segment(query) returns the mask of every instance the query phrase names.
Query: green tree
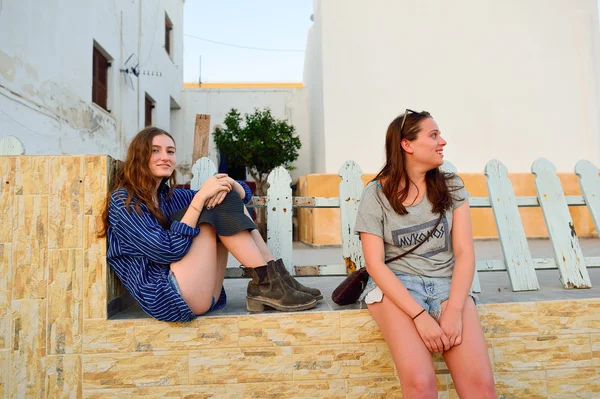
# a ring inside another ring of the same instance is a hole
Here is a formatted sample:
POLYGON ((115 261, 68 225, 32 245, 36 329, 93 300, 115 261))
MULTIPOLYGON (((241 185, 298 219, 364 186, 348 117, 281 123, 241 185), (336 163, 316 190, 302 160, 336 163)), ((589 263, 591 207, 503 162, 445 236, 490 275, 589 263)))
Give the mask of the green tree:
POLYGON ((291 171, 295 168, 290 164, 298 158, 298 152, 301 147, 301 140, 295 133, 295 127, 284 120, 275 119, 272 115, 270 109, 266 108, 262 110, 257 109, 251 114, 245 114, 244 119, 236 109, 232 108, 224 120, 224 128, 217 128, 213 134, 215 143, 220 153, 227 154, 230 164, 234 166, 245 166, 257 184, 257 195, 265 195, 266 181, 269 173, 277 166, 282 166, 291 171))

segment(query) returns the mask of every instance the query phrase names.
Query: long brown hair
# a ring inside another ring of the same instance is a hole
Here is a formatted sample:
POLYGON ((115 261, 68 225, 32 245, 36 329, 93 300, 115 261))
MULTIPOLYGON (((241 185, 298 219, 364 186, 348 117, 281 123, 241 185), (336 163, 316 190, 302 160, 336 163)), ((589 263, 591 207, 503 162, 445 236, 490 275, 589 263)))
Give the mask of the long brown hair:
MULTIPOLYGON (((397 117, 391 122, 387 130, 385 147, 386 151, 386 163, 374 179, 382 184, 382 191, 395 212, 401 215, 409 213, 403 203, 407 198, 411 184, 415 184, 409 178, 406 168, 406 156, 401 145, 402 138, 413 142, 421 130, 421 121, 433 117, 427 111, 417 112, 409 112, 401 132, 401 127, 404 114, 397 117)), ((432 205, 432 213, 443 213, 451 208, 453 199, 451 193, 463 187, 448 187, 447 181, 456 177, 456 174, 443 172, 437 167, 428 171, 425 176, 427 197, 432 205)))
MULTIPOLYGON (((175 142, 172 136, 164 130, 151 126, 143 129, 132 140, 128 148, 126 159, 115 173, 112 186, 108 193, 102 216, 102 224, 98 237, 106 237, 109 226, 109 206, 112 193, 116 190, 124 187, 127 191, 127 198, 123 200, 127 209, 130 211, 131 201, 136 212, 141 215, 140 206, 142 202, 163 227, 168 228, 169 224, 167 219, 155 204, 154 197, 156 193, 156 179, 149 169, 149 162, 152 155, 152 141, 155 136, 166 135, 175 142)), ((175 169, 170 177, 164 179, 163 183, 168 182, 172 189, 176 183, 176 174, 175 169)), ((171 188, 168 197, 173 192, 171 188)))

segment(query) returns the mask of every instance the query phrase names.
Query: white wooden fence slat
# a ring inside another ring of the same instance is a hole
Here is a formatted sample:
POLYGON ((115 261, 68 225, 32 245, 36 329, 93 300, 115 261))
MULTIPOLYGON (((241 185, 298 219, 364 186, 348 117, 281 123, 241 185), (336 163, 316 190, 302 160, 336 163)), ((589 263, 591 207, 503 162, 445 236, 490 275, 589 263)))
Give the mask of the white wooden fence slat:
POLYGON ((458 174, 458 170, 457 169, 450 161, 445 160, 444 159, 442 167, 441 165, 440 168, 443 172, 450 173, 458 174))
POLYGON ((345 264, 333 264, 329 265, 324 265, 318 266, 318 275, 347 275, 347 271, 346 266, 345 264))
POLYGON ((190 188, 193 190, 199 190, 201 186, 205 181, 216 173, 217 169, 214 163, 208 157, 204 157, 197 160, 192 167, 192 172, 193 176, 190 182, 190 188))
MULTIPOLYGON (((497 260, 480 260, 476 261, 476 267, 478 271, 506 271, 506 266, 503 260, 495 259, 497 260)), ((550 258, 534 258, 533 262, 535 270, 557 269, 558 268, 554 259, 550 258)), ((584 260, 587 268, 596 268, 600 267, 600 257, 585 257, 584 260)))
POLYGON ((565 288, 591 288, 591 282, 584 262, 584 258, 576 235, 574 225, 566 203, 561 183, 556 174, 556 168, 548 159, 538 158, 532 165, 531 171, 536 176, 535 183, 537 193, 553 248, 556 263, 559 269, 561 282, 565 288))
MULTIPOLYGON (((500 271, 506 271, 506 266, 503 260, 496 259, 498 260, 480 260, 476 261, 476 267, 479 272, 500 271)), ((322 276, 330 275, 339 276, 343 276, 347 275, 345 264, 335 264, 321 265, 317 266, 317 275, 322 276)), ((557 269, 554 259, 548 258, 534 258, 533 262, 535 266, 535 270, 546 270, 557 269)), ((243 269, 236 267, 227 268, 226 275, 227 278, 237 278, 243 276, 243 269)), ((585 263, 587 268, 600 268, 600 257, 585 257, 585 263)))
POLYGON ((13 155, 13 156, 25 154, 25 150, 23 145, 21 141, 17 137, 13 136, 6 136, 1 138, 0 139, 0 155, 13 155))
MULTIPOLYGON (((479 293, 481 292, 481 288, 479 279, 477 271, 477 267, 475 267, 473 280, 472 284, 471 289, 474 292, 479 293)), ((452 163, 448 161, 444 161, 442 166, 440 168, 443 172, 450 173, 458 174, 458 172, 456 168, 452 163)), ((451 234, 451 232, 447 232, 447 234, 451 234)))
POLYGON ((289 272, 295 276, 292 254, 292 199, 291 178, 289 173, 284 167, 276 167, 269 175, 267 179, 269 186, 267 193, 267 244, 271 252, 276 259, 282 258, 289 272))
POLYGON ((575 167, 575 172, 579 179, 579 184, 590 213, 594 222, 597 233, 600 233, 600 180, 599 169, 589 161, 585 160, 580 160, 575 167))
POLYGON ((499 160, 491 160, 485 165, 484 174, 488 177, 486 181, 502 249, 509 277, 513 291, 539 290, 539 285, 535 271, 533 262, 518 209, 512 185, 507 176, 508 170, 499 160))
MULTIPOLYGON (((293 208, 339 208, 340 202, 338 197, 293 197, 293 208)), ((252 200, 248 205, 248 207, 257 208, 266 208, 266 196, 253 196, 252 200)))
MULTIPOLYGON (((192 167, 192 178, 190 182, 190 189, 198 191, 202 185, 207 179, 211 177, 217 172, 217 168, 213 162, 208 157, 204 157, 197 160, 192 167)), ((237 268, 236 273, 240 273, 243 269, 237 268)), ((227 258, 229 255, 227 253, 227 258)))
MULTIPOLYGON (((540 204, 536 196, 520 196, 516 198, 516 205, 519 207, 540 207, 540 204)), ((471 197, 469 200, 471 208, 491 208, 491 203, 488 197, 471 197)), ((568 206, 585 206, 586 202, 582 196, 565 196, 566 200, 568 206)))
MULTIPOLYGON (((293 197, 293 204, 294 208, 339 208, 340 202, 338 197, 293 197)), ((520 196, 515 198, 517 207, 539 207, 540 205, 537 196, 520 196)), ((491 203, 488 197, 469 197, 469 204, 471 208, 491 208, 491 203)), ((583 196, 565 196, 568 206, 587 206, 583 196)), ((249 205, 247 206, 255 208, 266 208, 266 196, 254 196, 249 205)))
POLYGON ((353 161, 346 161, 339 170, 338 174, 342 179, 339 185, 340 211, 342 243, 342 253, 346 266, 347 273, 351 273, 357 269, 365 266, 361 243, 358 235, 354 234, 354 228, 356 221, 357 213, 364 185, 361 179, 363 173, 360 167, 353 161))

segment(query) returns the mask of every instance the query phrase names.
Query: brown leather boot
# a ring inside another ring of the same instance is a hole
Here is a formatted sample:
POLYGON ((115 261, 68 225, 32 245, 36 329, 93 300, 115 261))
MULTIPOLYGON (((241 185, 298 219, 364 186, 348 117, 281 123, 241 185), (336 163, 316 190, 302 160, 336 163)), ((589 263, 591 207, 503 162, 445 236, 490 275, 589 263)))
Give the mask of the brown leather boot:
POLYGON ((275 262, 271 261, 267 265, 255 268, 247 268, 245 269, 252 278, 248 285, 247 292, 247 310, 250 312, 260 312, 265 310, 265 307, 273 308, 279 311, 289 311, 287 312, 306 310, 315 306, 317 302, 311 295, 294 289, 286 283, 278 272, 275 262))
POLYGON ((312 296, 317 300, 323 300, 323 295, 319 289, 307 287, 298 282, 289 272, 286 267, 282 259, 278 259, 275 261, 277 269, 279 273, 287 284, 293 288, 299 291, 304 292, 312 296))

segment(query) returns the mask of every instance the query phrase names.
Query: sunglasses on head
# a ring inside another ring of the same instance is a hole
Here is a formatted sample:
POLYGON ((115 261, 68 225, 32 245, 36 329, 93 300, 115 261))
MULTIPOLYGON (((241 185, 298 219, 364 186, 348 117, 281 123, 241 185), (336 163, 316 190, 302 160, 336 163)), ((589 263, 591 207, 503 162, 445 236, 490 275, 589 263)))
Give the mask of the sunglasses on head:
POLYGON ((421 114, 421 112, 415 111, 410 109, 406 109, 404 114, 400 128, 400 134, 402 135, 403 128, 405 124, 407 117, 409 113, 421 114))

